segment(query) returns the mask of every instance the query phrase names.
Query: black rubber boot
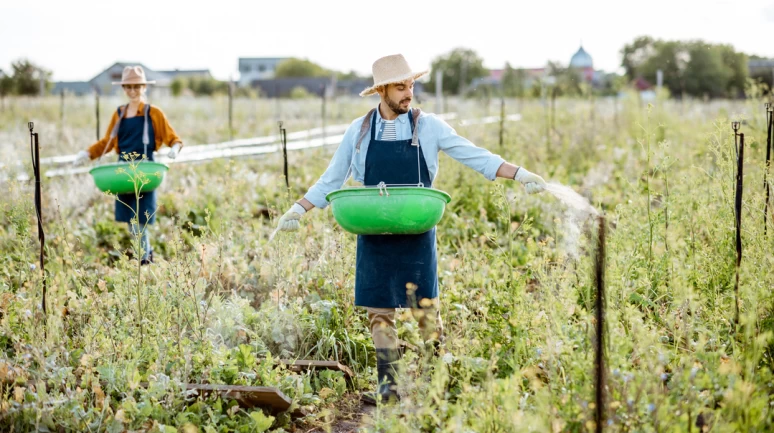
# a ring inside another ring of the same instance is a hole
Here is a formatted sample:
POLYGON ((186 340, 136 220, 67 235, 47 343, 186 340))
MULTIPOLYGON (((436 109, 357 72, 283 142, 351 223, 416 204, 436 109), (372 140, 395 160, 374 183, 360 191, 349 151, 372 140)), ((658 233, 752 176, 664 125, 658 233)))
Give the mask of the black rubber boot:
POLYGON ((377 367, 378 387, 376 393, 370 392, 363 395, 364 402, 375 405, 379 399, 383 403, 400 400, 395 379, 397 368, 396 364, 399 359, 398 351, 394 349, 376 349, 377 367))
POLYGON ((141 265, 148 265, 154 263, 153 254, 153 252, 150 252, 147 258, 142 259, 141 261, 141 265))

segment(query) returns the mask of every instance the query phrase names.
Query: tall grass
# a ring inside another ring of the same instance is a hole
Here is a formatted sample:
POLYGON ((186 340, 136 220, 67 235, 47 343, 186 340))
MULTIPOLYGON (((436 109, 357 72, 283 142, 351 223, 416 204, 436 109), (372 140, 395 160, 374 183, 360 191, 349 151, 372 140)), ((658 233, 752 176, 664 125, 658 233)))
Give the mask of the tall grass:
MULTIPOLYGON (((112 199, 98 193, 87 176, 47 179, 44 186, 50 283, 49 335, 43 336, 39 276, 29 266, 36 261, 30 184, 10 182, 0 204, 5 223, 0 228, 0 379, 3 383, 0 418, 2 430, 29 431, 40 429, 74 431, 169 430, 193 424, 201 431, 256 431, 329 426, 346 413, 349 391, 340 373, 292 373, 277 358, 336 359, 357 371, 356 391, 375 384, 373 348, 364 311, 353 307, 355 237, 339 229, 329 211, 314 210, 303 217, 301 231, 268 240, 278 217, 326 168, 332 149, 290 152, 291 192, 285 188, 281 155, 174 166, 159 190, 159 209, 152 239, 158 263, 141 269, 142 281, 137 285, 137 265, 126 252, 133 246, 125 226, 112 222, 112 199), (190 381, 275 386, 312 414, 302 421, 281 414, 267 422, 264 415, 212 397, 198 401, 181 390, 190 381)), ((728 119, 758 109, 758 101, 676 102, 658 99, 649 108, 631 96, 619 102, 556 100, 555 129, 550 151, 545 145, 544 112, 540 103, 521 101, 523 121, 505 124, 505 147, 499 152, 499 124, 456 126, 457 132, 548 179, 568 185, 586 196, 607 218, 608 361, 606 431, 687 431, 706 427, 713 431, 770 431, 772 424, 772 254, 759 224, 744 227, 745 259, 740 266, 740 330, 734 334, 733 144, 727 131, 728 119)), ((437 229, 442 313, 447 334, 446 353, 430 360, 408 350, 401 365, 401 403, 373 412, 365 428, 376 431, 588 431, 594 423, 594 243, 590 224, 583 225, 575 255, 567 248, 563 204, 548 194, 526 195, 519 184, 501 179, 492 183, 443 154, 436 186, 454 197, 437 229)), ((183 138, 198 143, 222 138, 219 99, 161 103, 183 138)), ((13 143, 18 133, 16 125, 34 112, 41 132, 46 129, 46 116, 56 120, 56 103, 43 100, 7 100, 0 134, 13 143)), ((235 103, 235 124, 237 137, 275 131, 272 102, 243 100, 235 103)), ((763 125, 750 120, 744 179, 758 185, 764 174, 763 125)), ((317 100, 281 108, 289 131, 318 125, 320 109, 317 100)), ((345 123, 369 109, 371 100, 327 105, 327 112, 345 123)), ((742 212, 759 216, 766 197, 760 187, 745 194, 742 212)), ((400 324, 399 338, 421 346, 417 325, 408 315, 400 324)), ((471 118, 493 108, 463 100, 453 107, 471 118)), ((92 109, 89 98, 64 119, 87 119, 92 109)), ((85 120, 71 132, 81 143, 94 128, 85 120)), ((41 133, 41 146, 51 143, 51 152, 72 152, 81 146, 57 147, 41 133)), ((516 101, 505 101, 508 114, 515 113, 516 101)))

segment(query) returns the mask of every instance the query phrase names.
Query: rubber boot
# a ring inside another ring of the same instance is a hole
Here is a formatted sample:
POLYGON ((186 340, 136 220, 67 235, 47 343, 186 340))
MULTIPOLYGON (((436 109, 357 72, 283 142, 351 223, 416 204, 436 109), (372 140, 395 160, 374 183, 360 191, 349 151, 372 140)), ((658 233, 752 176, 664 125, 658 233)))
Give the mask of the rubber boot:
POLYGON ((370 392, 363 395, 364 402, 371 404, 376 404, 379 399, 383 403, 400 400, 395 379, 397 372, 397 362, 399 359, 398 351, 394 349, 376 349, 378 386, 376 393, 370 392))

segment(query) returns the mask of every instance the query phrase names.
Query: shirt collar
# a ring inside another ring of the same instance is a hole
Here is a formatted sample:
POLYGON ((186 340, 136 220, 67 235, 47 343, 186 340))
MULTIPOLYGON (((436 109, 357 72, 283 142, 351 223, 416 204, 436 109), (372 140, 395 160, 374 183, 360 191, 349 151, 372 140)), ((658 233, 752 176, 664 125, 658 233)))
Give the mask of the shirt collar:
MULTIPOLYGON (((402 123, 407 123, 408 116, 408 112, 400 115, 395 119, 402 123)), ((383 121, 384 120, 381 116, 379 108, 379 105, 377 105, 376 110, 376 123, 377 125, 383 121)))
MULTIPOLYGON (((135 116, 144 115, 145 103, 141 101, 138 106, 137 112, 136 112, 135 116)), ((128 105, 124 104, 124 108, 125 107, 128 105)), ((125 118, 125 113, 124 116, 125 118)))

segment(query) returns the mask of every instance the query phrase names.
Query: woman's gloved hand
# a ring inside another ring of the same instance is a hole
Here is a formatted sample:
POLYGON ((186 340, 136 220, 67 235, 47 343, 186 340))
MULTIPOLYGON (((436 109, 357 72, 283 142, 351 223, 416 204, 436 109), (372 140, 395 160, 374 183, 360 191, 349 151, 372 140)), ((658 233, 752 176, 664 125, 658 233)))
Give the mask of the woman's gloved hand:
POLYGON ((91 159, 89 154, 87 151, 81 150, 83 151, 79 151, 75 158, 72 165, 76 167, 82 165, 91 159))
POLYGON ((179 153, 181 147, 181 143, 177 143, 172 146, 172 147, 169 152, 168 151, 167 157, 174 160, 179 153))

